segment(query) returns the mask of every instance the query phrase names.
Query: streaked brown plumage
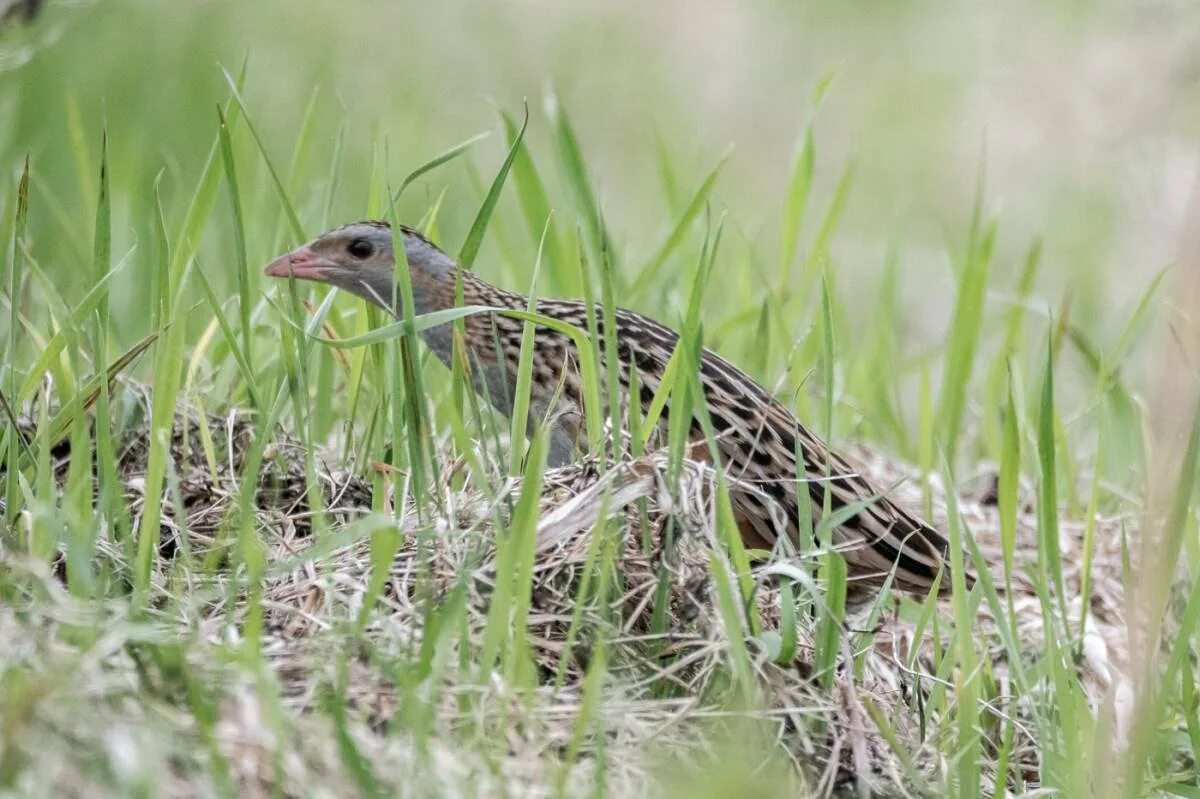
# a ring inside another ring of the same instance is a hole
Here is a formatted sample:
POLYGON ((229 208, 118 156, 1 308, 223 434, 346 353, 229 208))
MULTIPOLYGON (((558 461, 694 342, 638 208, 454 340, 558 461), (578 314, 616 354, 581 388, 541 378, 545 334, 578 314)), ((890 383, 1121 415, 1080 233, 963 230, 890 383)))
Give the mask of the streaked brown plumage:
MULTIPOLYGON (((821 515, 828 490, 833 510, 864 502, 864 506, 834 531, 833 540, 846 559, 851 580, 860 588, 880 585, 894 569, 894 586, 907 592, 926 593, 945 562, 947 543, 942 536, 888 499, 814 435, 749 376, 713 352, 703 350, 699 375, 723 468, 758 490, 734 490, 730 495, 745 544, 770 549, 783 533, 794 543, 799 535, 797 485, 807 486, 814 514, 821 515)), ((393 311, 393 261, 391 231, 385 223, 370 221, 341 226, 273 262, 265 269, 266 275, 314 280, 343 288, 393 311)), ((583 427, 582 386, 570 337, 540 325, 535 332, 531 419, 551 419, 550 463, 560 465, 576 457, 583 427)), ((454 306, 456 275, 461 274, 464 303, 504 309, 526 310, 528 297, 493 286, 459 265, 417 232, 404 227, 399 231, 409 264, 415 311, 420 314, 454 306)), ((466 339, 474 360, 473 377, 477 390, 506 415, 511 415, 523 322, 507 315, 483 313, 465 319, 466 339)), ((640 405, 648 406, 679 338, 676 332, 638 313, 615 311, 617 352, 623 404, 629 402, 630 370, 636 370, 640 405)), ((583 301, 545 299, 537 301, 537 312, 587 330, 587 310, 583 301)), ((449 324, 425 330, 422 336, 444 363, 450 362, 451 338, 449 324)), ((692 420, 693 440, 703 440, 697 420, 692 420)), ((604 335, 602 314, 596 313, 599 334, 604 335)), ((941 579, 942 592, 950 589, 947 575, 941 579)))

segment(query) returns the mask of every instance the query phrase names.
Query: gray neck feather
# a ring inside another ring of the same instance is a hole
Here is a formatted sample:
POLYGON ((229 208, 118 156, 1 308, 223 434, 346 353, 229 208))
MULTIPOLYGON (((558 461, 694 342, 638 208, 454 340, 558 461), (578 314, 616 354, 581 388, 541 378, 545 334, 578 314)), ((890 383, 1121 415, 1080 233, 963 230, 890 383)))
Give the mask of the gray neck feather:
MULTIPOLYGON (((413 280, 413 291, 414 311, 419 315, 440 310, 439 303, 432 290, 432 286, 445 285, 453 278, 457 264, 445 253, 423 238, 405 233, 403 237, 408 264, 412 275, 420 274, 420 279, 413 280)), ((421 337, 443 363, 449 366, 452 352, 452 327, 448 323, 422 331, 421 337)), ((397 307, 393 310, 398 319, 402 316, 401 299, 396 297, 397 307)))

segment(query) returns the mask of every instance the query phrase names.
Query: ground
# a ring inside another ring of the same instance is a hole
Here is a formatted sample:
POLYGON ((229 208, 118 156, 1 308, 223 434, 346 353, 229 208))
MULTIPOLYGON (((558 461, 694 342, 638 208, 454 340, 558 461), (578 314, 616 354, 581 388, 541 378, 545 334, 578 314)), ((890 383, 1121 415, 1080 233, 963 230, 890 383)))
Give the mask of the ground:
MULTIPOLYGON (((137 619, 72 597, 63 563, 49 571, 8 550, 4 568, 30 571, 38 596, 11 597, 0 617, 19 661, 39 661, 47 681, 8 686, 9 696, 24 696, 19 736, 9 737, 9 764, 22 763, 27 787, 82 796, 108 793, 87 763, 98 759, 131 774, 162 769, 153 782, 177 794, 204 795, 232 785, 240 795, 340 795, 348 784, 373 785, 383 792, 412 784, 441 796, 587 794, 601 780, 615 796, 671 787, 660 764, 677 758, 702 770, 714 727, 738 730, 762 740, 746 771, 817 794, 867 791, 885 796, 931 792, 951 767, 941 741, 922 738, 940 722, 922 706, 960 677, 937 668, 952 640, 910 601, 891 599, 847 617, 831 673, 818 673, 815 614, 794 615, 794 655, 783 658, 778 563, 756 569, 754 602, 723 618, 713 575, 730 581, 734 572, 716 533, 713 472, 703 464, 686 462, 678 492, 666 478, 666 453, 601 464, 594 459, 544 473, 527 614, 528 650, 513 659, 495 651, 492 677, 482 673, 490 647, 521 644, 489 638, 498 583, 496 537, 508 535, 521 480, 494 481, 491 497, 472 487, 461 462, 447 462, 425 509, 409 504, 393 518, 392 493, 374 505, 370 483, 344 471, 330 450, 318 457, 324 530, 315 536, 299 442, 281 433, 273 440, 256 497, 254 526, 266 567, 258 595, 240 569, 197 569, 236 545, 229 529, 252 427, 238 413, 202 418, 192 410, 176 419, 171 450, 178 482, 168 496, 148 615, 137 619), (752 679, 744 692, 731 690, 731 648, 743 648, 752 679), (579 587, 583 576, 615 582, 607 593, 579 587), (658 591, 667 592, 664 618, 654 619, 658 591), (212 441, 214 462, 204 454, 202 425, 212 441), (48 678, 62 669, 73 674, 69 683, 48 678), (609 545, 613 570, 599 566, 609 545), (593 685, 597 657, 607 669, 593 685), (262 655, 247 662, 248 644, 262 655)), ((1028 709, 1047 684, 1013 685, 1006 662, 1010 652, 981 591, 970 608, 989 691, 979 721, 987 748, 1006 749, 1017 772, 1036 783, 1040 763, 1038 731, 1028 709)), ((1118 573, 1126 528, 1119 519, 1099 519, 1086 631, 1074 661, 1086 700, 1095 707, 1124 676, 1121 591, 1104 576, 1118 573)), ((984 467, 963 486, 956 501, 1001 600, 1010 605, 1022 653, 1037 653, 1044 623, 1041 603, 1030 579, 1004 589, 995 471, 984 467)), ((1060 524, 1068 625, 1078 625, 1084 527, 1064 519, 1060 524)), ((911 471, 861 446, 851 453, 866 475, 920 509, 911 471)), ((134 514, 140 507, 147 451, 142 427, 123 442, 120 473, 134 514)), ((1017 574, 1033 573, 1037 552, 1035 508, 1026 488, 1018 515, 1017 574)), ((101 538, 99 546, 115 564, 123 561, 122 543, 101 538)), ((945 530, 945 495, 938 489, 934 519, 945 530)), ((56 452, 63 475, 71 453, 64 445, 56 452)), ((801 556, 790 563, 807 570, 815 558, 801 556)), ((988 760, 985 780, 992 785, 995 760, 988 760)), ((947 598, 937 612, 952 616, 947 598)))

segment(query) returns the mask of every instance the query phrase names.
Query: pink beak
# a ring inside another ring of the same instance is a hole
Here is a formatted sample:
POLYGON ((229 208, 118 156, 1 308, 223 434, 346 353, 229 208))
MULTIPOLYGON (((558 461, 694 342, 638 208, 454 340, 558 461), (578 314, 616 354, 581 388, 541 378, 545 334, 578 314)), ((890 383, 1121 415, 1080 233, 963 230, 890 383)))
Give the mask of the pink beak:
POLYGON ((264 274, 271 277, 286 278, 293 276, 299 279, 322 281, 327 277, 327 272, 337 265, 318 256, 306 245, 299 248, 270 262, 264 269, 264 274))

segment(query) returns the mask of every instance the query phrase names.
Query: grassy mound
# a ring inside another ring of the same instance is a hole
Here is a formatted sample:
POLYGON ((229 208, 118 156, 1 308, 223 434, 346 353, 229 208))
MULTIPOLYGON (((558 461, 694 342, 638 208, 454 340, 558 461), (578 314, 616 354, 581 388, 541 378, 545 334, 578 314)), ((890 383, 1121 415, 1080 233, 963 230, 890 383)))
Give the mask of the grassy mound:
MULTIPOLYGON (((748 601, 729 603, 742 589, 719 530, 716 477, 708 465, 687 461, 673 481, 667 452, 547 470, 533 486, 494 467, 475 481, 462 460, 447 462, 419 508, 339 468, 334 451, 316 457, 321 497, 314 511, 306 485, 302 443, 282 434, 271 439, 255 496, 252 526, 266 568, 257 584, 229 554, 238 544, 229 532, 254 427, 241 413, 203 417, 192 410, 175 418, 170 447, 176 476, 167 495, 147 614, 139 618, 72 597, 64 557, 47 567, 6 549, 3 567, 30 579, 3 609, 4 637, 14 645, 9 668, 36 664, 42 679, 9 684, 10 700, 21 697, 20 736, 8 739, 28 792, 104 796, 111 776, 92 767, 100 761, 175 794, 311 795, 410 790, 441 796, 590 794, 602 784, 617 796, 683 788, 679 774, 727 771, 731 752, 746 759, 731 771, 755 785, 808 793, 932 794, 953 766, 944 739, 961 697, 952 633, 935 619, 952 614, 948 603, 883 600, 843 617, 823 658, 815 552, 756 567, 747 575, 748 601)), ((970 608, 979 653, 982 783, 992 792, 999 768, 1037 779, 1047 729, 1035 709, 1055 687, 1026 660, 1045 645, 1045 608, 1033 579, 1018 579, 1006 591, 995 471, 983 469, 956 502, 988 573, 970 608)), ((1070 661, 1070 677, 1092 709, 1129 691, 1121 584, 1101 578, 1091 583, 1087 626, 1070 661)), ((1092 564, 1098 575, 1120 575, 1124 520, 1097 518, 1091 526, 1062 521, 1066 624, 1080 621, 1084 536, 1096 536, 1092 564)), ((132 513, 140 509, 148 451, 145 427, 134 426, 119 450, 120 479, 132 513)), ((863 473, 918 509, 922 492, 893 462, 861 447, 853 454, 863 473)), ((1016 574, 1037 573, 1037 521, 1032 501, 1021 501, 1017 517, 1016 574)), ((102 535, 96 546, 117 569, 127 558, 121 543, 102 535)), ((64 482, 72 454, 65 444, 57 450, 58 473, 64 482)), ((945 496, 938 490, 934 518, 945 527, 945 496)), ((1117 706, 1116 723, 1126 725, 1130 708, 1117 706)))

